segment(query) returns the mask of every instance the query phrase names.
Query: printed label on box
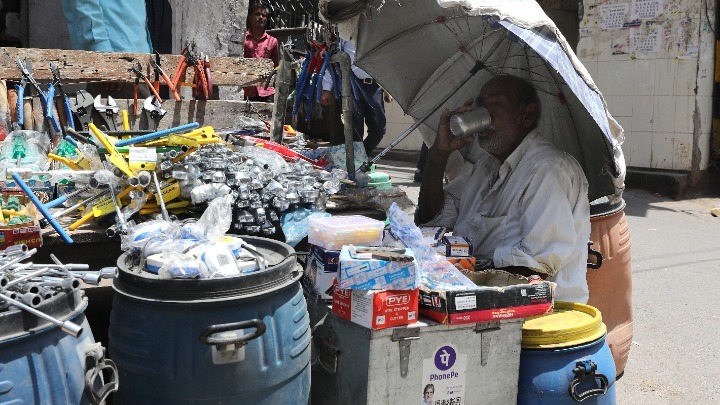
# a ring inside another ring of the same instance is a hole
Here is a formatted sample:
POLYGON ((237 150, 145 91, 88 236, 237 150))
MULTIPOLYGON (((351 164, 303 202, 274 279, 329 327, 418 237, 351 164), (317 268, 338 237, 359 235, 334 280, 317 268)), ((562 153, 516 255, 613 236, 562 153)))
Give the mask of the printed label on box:
POLYGON ((476 302, 476 298, 473 294, 469 296, 459 296, 455 298, 455 306, 456 310, 461 310, 474 309, 477 307, 476 302))
POLYGON ((341 317, 368 328, 375 329, 380 329, 411 324, 416 322, 418 313, 418 290, 389 290, 385 291, 369 290, 349 290, 339 289, 336 284, 333 293, 332 312, 341 317))
MULTIPOLYGON (((396 261, 380 260, 369 258, 363 259, 351 256, 348 246, 344 246, 340 254, 339 286, 344 289, 365 290, 401 290, 405 289, 412 290, 419 287, 419 278, 415 261, 396 261)), ((405 254, 412 256, 412 251, 405 248, 405 254)))

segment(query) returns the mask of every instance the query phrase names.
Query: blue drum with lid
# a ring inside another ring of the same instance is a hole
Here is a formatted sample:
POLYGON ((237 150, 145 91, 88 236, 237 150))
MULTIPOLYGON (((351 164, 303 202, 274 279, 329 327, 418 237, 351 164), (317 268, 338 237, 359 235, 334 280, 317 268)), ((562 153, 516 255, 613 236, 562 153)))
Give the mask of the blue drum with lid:
POLYGON ((310 326, 306 303, 299 282, 302 272, 289 245, 269 239, 243 236, 244 240, 255 247, 271 265, 268 269, 237 277, 214 279, 162 279, 152 272, 130 272, 125 254, 118 259, 119 274, 113 285, 116 291, 111 314, 109 336, 109 356, 116 362, 122 387, 114 398, 115 404, 139 405, 144 404, 308 404, 310 380, 310 326))
POLYGON ((612 355, 605 340, 606 328, 602 321, 600 313, 596 308, 579 303, 555 302, 553 314, 528 318, 523 327, 522 345, 518 385, 518 405, 550 404, 555 405, 583 403, 584 404, 615 404, 615 367, 612 355))

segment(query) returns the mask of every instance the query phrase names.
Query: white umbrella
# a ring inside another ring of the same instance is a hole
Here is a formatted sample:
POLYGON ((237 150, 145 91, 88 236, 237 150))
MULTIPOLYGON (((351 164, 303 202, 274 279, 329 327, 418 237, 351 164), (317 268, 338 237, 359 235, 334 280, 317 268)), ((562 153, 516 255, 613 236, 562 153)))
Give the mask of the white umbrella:
MULTIPOLYGON (((590 200, 605 196, 619 198, 623 187, 625 164, 620 146, 623 139, 623 130, 610 115, 600 92, 557 28, 534 0, 470 0, 460 1, 438 0, 388 0, 382 5, 371 2, 372 6, 358 7, 361 3, 348 0, 330 0, 320 7, 330 19, 352 8, 363 9, 365 13, 353 17, 348 25, 340 24, 341 36, 353 39, 356 44, 356 64, 367 72, 392 95, 407 114, 436 129, 441 111, 446 107, 452 109, 477 96, 482 85, 497 74, 510 74, 522 77, 532 82, 537 89, 542 103, 542 115, 538 131, 580 161, 589 183, 590 200)), ((471 146, 461 152, 467 160, 474 161, 476 152, 471 146)))

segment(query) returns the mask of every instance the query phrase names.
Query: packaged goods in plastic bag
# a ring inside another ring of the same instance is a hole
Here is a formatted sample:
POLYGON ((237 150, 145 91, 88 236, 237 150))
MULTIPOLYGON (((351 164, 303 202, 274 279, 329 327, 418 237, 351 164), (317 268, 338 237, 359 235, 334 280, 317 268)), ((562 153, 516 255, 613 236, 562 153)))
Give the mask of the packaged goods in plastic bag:
POLYGON ((317 211, 307 208, 301 207, 294 210, 286 212, 281 216, 280 221, 281 226, 286 239, 286 243, 291 246, 295 246, 306 236, 308 236, 309 228, 308 220, 312 217, 331 217, 329 213, 322 211, 317 211))
POLYGON ((207 268, 203 261, 193 255, 175 252, 167 252, 151 256, 147 258, 146 269, 151 272, 157 267, 157 274, 162 278, 208 278, 209 273, 207 268))
POLYGON ((426 242, 421 231, 414 223, 411 217, 396 204, 392 204, 388 212, 388 216, 391 230, 394 236, 400 240, 413 251, 419 269, 421 285, 432 290, 457 290, 474 289, 476 285, 439 254, 426 242))

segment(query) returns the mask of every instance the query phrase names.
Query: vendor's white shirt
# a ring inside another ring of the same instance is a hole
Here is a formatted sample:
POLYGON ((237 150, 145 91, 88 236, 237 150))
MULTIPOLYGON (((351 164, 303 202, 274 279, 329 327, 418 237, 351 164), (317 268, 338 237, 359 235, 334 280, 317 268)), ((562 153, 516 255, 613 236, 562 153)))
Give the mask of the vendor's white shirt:
POLYGON ((471 238, 479 265, 493 263, 495 268, 522 266, 550 275, 549 280, 557 283, 555 300, 585 303, 589 300, 586 277, 587 263, 587 244, 590 233, 590 210, 588 198, 588 184, 581 167, 573 157, 561 151, 533 131, 528 135, 514 152, 503 163, 486 152, 479 161, 452 180, 445 188, 444 207, 437 217, 425 225, 454 227, 454 234, 471 238))

